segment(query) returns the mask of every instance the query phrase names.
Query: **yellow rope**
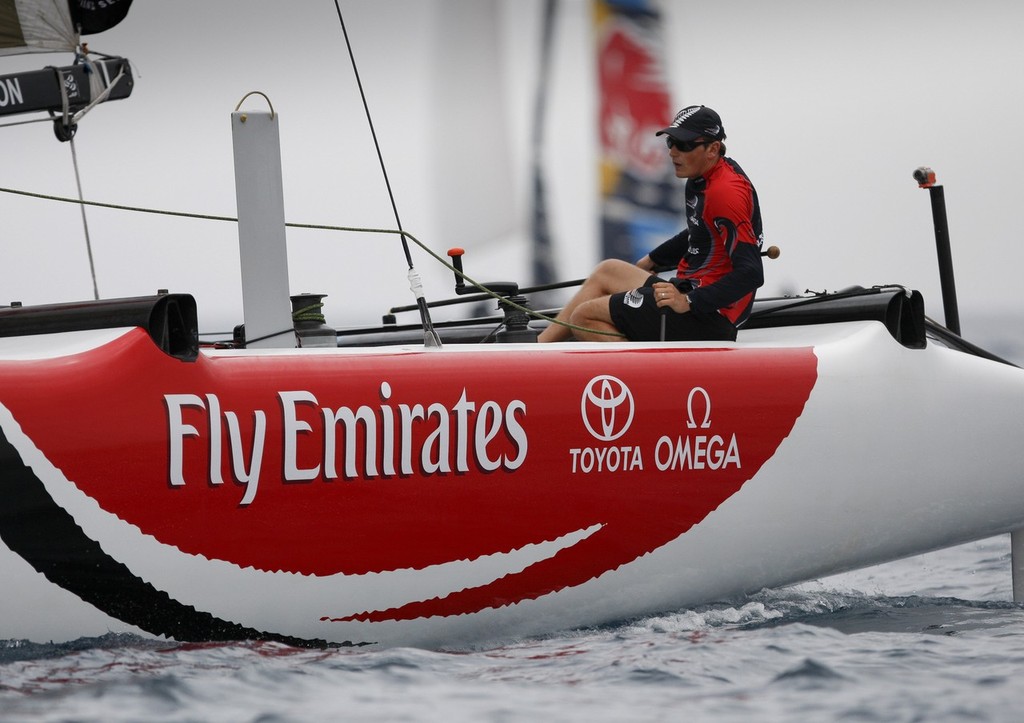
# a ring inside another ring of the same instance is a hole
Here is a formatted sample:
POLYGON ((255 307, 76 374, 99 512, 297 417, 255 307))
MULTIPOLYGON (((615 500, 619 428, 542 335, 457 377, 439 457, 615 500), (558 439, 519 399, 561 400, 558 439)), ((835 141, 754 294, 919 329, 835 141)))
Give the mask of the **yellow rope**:
MULTIPOLYGON (((534 318, 563 326, 570 329, 618 337, 624 336, 615 332, 591 329, 558 320, 517 304, 508 299, 490 290, 486 286, 460 271, 409 232, 392 229, 342 226, 286 222, 285 227, 302 229, 385 234, 404 236, 410 239, 425 252, 452 272, 460 275, 466 282, 479 289, 484 293, 534 318)), ((0 192, 40 199, 108 209, 203 220, 230 222, 237 223, 238 219, 234 217, 155 209, 70 198, 0 187, 0 192)))

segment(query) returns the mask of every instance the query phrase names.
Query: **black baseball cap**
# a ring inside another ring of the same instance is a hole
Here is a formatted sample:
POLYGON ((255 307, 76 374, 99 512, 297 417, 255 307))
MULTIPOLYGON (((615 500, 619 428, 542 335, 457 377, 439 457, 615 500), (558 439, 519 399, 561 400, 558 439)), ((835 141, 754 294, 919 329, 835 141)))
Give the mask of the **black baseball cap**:
POLYGON ((724 140, 726 136, 719 114, 711 108, 701 105, 695 105, 684 108, 677 113, 671 125, 657 132, 656 135, 667 134, 680 141, 691 141, 701 137, 711 140, 724 140))

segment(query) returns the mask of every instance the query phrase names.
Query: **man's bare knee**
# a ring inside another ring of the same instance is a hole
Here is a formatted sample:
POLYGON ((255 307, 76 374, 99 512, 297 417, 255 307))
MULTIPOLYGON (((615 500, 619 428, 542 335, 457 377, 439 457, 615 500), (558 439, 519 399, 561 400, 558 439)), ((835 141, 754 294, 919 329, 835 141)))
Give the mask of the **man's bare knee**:
POLYGON ((570 316, 569 322, 575 326, 585 327, 589 317, 585 310, 586 305, 584 304, 574 310, 570 316))
POLYGON ((571 316, 571 323, 579 329, 573 329, 573 334, 580 340, 612 341, 618 338, 615 334, 616 330, 611 320, 607 296, 584 303, 574 310, 571 316))
POLYGON ((609 295, 625 291, 640 285, 646 280, 648 273, 635 265, 618 259, 607 259, 602 261, 596 266, 587 283, 592 288, 596 289, 599 295, 609 295))
POLYGON ((596 266, 593 275, 597 277, 611 279, 618 279, 629 274, 639 267, 628 263, 619 259, 605 259, 596 266))

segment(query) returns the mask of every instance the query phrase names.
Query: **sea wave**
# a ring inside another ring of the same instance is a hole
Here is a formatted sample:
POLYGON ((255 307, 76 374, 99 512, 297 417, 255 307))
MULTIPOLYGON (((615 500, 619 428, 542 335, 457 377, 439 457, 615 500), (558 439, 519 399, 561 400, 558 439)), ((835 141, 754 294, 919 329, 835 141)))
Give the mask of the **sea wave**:
POLYGON ((698 607, 472 649, 424 650, 407 648, 310 650, 263 642, 191 644, 117 633, 63 643, 17 640, 0 641, 0 721, 303 721, 326 718, 360 721, 712 721, 854 720, 859 721, 1015 721, 1024 684, 1017 673, 1024 658, 1024 607, 1012 602, 1009 539, 1005 535, 878 566, 698 607))
POLYGON ((119 633, 58 644, 17 641, 0 642, 0 721, 66 721, 296 721, 328 717, 360 721, 453 721, 786 720, 1013 720, 1022 688, 1015 673, 1024 657, 1024 608, 1009 601, 1009 543, 1005 536, 857 572, 705 606, 469 650, 369 649, 310 650, 263 642, 181 644, 119 633))

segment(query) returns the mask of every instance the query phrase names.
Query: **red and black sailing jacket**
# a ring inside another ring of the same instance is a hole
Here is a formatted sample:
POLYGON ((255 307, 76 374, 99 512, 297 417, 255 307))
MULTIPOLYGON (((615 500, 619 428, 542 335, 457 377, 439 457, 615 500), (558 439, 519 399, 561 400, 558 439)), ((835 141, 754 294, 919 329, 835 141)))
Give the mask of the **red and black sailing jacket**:
POLYGON ((763 283, 763 270, 760 250, 763 240, 760 209, 756 191, 747 176, 736 162, 728 158, 721 158, 704 176, 687 180, 685 191, 687 228, 652 251, 650 256, 657 266, 677 265, 677 285, 690 296, 692 308, 699 312, 720 312, 738 327, 749 315, 756 291, 763 283))

